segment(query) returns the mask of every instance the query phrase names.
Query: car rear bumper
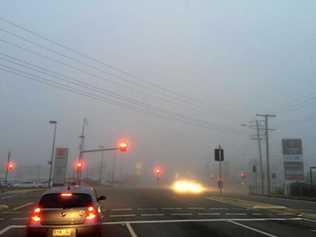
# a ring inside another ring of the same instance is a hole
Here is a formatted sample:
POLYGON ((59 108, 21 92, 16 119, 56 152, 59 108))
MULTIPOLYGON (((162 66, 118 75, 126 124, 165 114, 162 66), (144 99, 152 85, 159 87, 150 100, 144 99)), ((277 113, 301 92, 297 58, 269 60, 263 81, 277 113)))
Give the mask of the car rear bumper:
POLYGON ((31 226, 27 226, 26 230, 27 236, 28 237, 32 237, 34 236, 39 237, 43 236, 44 237, 52 237, 52 233, 53 229, 69 228, 73 228, 75 231, 75 235, 73 235, 77 237, 84 236, 100 236, 101 230, 101 224, 98 224, 94 225, 79 225, 51 226, 39 226, 35 227, 31 226))

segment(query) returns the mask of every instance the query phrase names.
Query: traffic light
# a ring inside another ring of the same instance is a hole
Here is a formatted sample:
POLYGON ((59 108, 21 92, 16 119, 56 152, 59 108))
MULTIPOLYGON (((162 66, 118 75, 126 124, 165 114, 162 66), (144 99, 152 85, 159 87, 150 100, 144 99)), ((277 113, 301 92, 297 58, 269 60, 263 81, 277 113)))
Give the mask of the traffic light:
POLYGON ((221 162, 219 161, 224 161, 224 150, 222 148, 218 148, 214 150, 214 153, 215 161, 221 162))
POLYGON ((73 167, 77 170, 82 170, 83 169, 85 165, 83 160, 77 160, 75 163, 75 167, 73 167))
POLYGON ((162 172, 162 168, 160 166, 156 166, 153 171, 155 175, 156 176, 160 176, 162 172))
POLYGON ((9 161, 6 165, 6 167, 7 171, 11 171, 15 170, 16 166, 15 162, 13 161, 9 161))
POLYGON ((246 178, 247 174, 245 173, 247 172, 241 171, 240 176, 242 178, 246 178))
POLYGON ((127 152, 128 148, 128 143, 125 141, 121 141, 120 143, 119 141, 118 148, 121 152, 127 152))

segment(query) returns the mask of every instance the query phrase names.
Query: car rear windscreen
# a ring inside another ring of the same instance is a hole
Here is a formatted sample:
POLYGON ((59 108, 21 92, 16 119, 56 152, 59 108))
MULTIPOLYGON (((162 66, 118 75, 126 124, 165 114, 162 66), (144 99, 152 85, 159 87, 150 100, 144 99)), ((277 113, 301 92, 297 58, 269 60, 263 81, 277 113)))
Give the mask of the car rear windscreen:
POLYGON ((59 193, 53 194, 47 194, 43 196, 40 200, 39 205, 42 208, 69 208, 86 207, 92 203, 92 199, 90 195, 88 194, 77 193, 73 193, 71 196, 65 197, 63 196, 59 193))

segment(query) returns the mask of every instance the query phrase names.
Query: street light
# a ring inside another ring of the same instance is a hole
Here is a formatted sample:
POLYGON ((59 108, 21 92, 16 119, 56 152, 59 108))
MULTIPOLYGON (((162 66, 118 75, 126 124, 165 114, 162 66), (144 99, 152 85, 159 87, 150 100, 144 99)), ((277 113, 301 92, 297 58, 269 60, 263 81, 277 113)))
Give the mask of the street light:
POLYGON ((48 187, 50 188, 52 185, 52 173, 53 169, 54 153, 55 147, 56 133, 57 125, 57 121, 52 120, 48 122, 50 123, 49 124, 55 125, 54 126, 53 138, 51 154, 51 158, 49 162, 50 168, 49 172, 48 187))

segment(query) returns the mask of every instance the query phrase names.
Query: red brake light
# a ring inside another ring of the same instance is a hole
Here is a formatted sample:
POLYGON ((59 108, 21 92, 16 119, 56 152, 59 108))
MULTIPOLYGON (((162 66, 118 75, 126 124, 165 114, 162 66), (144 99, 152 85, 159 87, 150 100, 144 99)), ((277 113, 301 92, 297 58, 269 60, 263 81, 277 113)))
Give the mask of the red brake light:
POLYGON ((90 221, 95 221, 97 217, 97 213, 95 208, 93 206, 89 206, 88 209, 86 217, 86 221, 92 222, 90 221))
POLYGON ((38 207, 37 207, 33 210, 30 220, 30 224, 35 225, 33 224, 37 225, 35 224, 40 224, 41 219, 40 215, 41 209, 38 207))
POLYGON ((72 195, 72 193, 61 193, 61 197, 71 197, 72 195))

